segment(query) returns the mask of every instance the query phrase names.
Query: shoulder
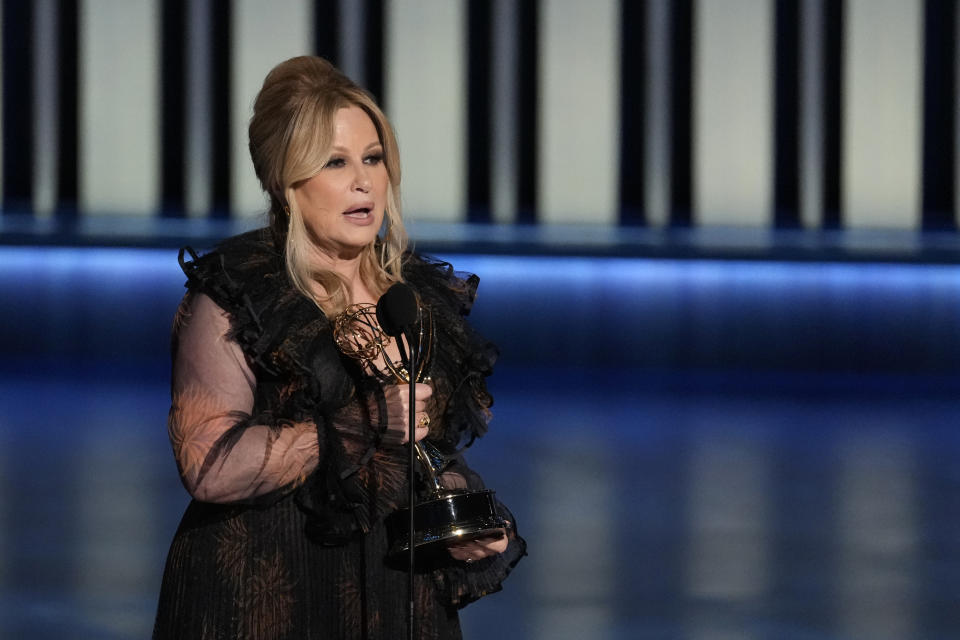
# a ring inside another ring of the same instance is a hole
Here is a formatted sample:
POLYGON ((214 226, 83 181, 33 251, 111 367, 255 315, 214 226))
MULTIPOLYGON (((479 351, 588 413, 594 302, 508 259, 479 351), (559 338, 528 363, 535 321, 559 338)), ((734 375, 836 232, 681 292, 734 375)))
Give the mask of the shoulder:
POLYGON ((251 272, 261 273, 282 267, 282 250, 277 245, 272 232, 266 228, 262 228, 223 240, 211 251, 200 256, 192 247, 183 247, 180 252, 180 265, 190 280, 189 284, 195 284, 199 280, 221 277, 239 277, 251 272), (190 255, 189 261, 184 259, 184 255, 190 255))
POLYGON ((179 263, 187 278, 186 286, 190 290, 204 293, 229 312, 234 307, 247 304, 246 300, 257 296, 275 294, 278 288, 282 288, 286 277, 282 249, 278 246, 270 229, 264 228, 222 240, 211 252, 200 255, 191 246, 180 249, 179 263))
POLYGON ((286 273, 282 249, 269 229, 261 229, 224 240, 212 251, 201 256, 187 247, 181 251, 181 265, 187 277, 186 286, 191 294, 203 294, 229 317, 230 329, 228 337, 240 344, 252 361, 270 373, 286 369, 302 369, 309 358, 303 354, 314 351, 328 327, 326 318, 313 302, 301 294, 290 282, 286 273), (190 254, 191 260, 182 259, 185 252, 190 254))
POLYGON ((467 316, 472 308, 480 278, 474 274, 456 271, 450 263, 427 256, 409 252, 403 271, 404 277, 420 295, 429 298, 428 302, 442 304, 462 316, 467 316))

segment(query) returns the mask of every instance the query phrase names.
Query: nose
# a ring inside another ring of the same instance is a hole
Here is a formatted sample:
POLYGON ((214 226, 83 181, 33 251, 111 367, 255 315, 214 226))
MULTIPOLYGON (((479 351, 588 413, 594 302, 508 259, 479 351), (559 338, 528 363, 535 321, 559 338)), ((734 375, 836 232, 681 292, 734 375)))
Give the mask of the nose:
POLYGON ((360 165, 355 174, 353 188, 358 191, 365 193, 369 192, 371 188, 371 182, 368 171, 364 165, 360 165))

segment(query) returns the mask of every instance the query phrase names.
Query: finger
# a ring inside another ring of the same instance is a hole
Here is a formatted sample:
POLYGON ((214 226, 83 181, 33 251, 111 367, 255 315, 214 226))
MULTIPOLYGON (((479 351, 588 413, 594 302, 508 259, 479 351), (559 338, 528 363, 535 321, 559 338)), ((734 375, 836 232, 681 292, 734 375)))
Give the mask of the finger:
MULTIPOLYGON (((427 429, 416 429, 414 437, 415 437, 415 442, 418 442, 427 436, 429 432, 427 429)), ((405 432, 401 440, 401 444, 406 444, 409 440, 409 433, 405 432)))
POLYGON ((455 559, 463 562, 470 563, 484 559, 496 554, 484 551, 467 551, 460 549, 449 549, 450 555, 455 559))
POLYGON ((486 551, 491 555, 502 553, 507 549, 509 542, 505 535, 501 537, 491 540, 489 543, 485 544, 486 551))
POLYGON ((449 550, 450 555, 455 559, 459 561, 464 561, 464 562, 473 560, 472 556, 466 551, 462 549, 454 547, 450 547, 449 550))
POLYGON ((448 551, 453 558, 460 561, 470 562, 481 559, 487 556, 487 552, 468 543, 454 543, 448 545, 448 551))
MULTIPOLYGON (((418 389, 415 400, 415 407, 418 412, 428 412, 433 403, 432 395, 428 394, 421 394, 418 389)), ((409 407, 409 394, 407 394, 406 401, 409 407)), ((417 386, 423 386, 428 390, 431 388, 423 384, 417 386)))
MULTIPOLYGON (((390 392, 409 395, 409 384, 404 382, 385 386, 385 393, 390 392)), ((421 396, 425 398, 431 397, 433 393, 433 387, 426 383, 415 383, 415 390, 417 397, 421 396)))
MULTIPOLYGON (((405 407, 409 407, 410 403, 410 398, 409 387, 406 385, 396 385, 388 387, 389 393, 385 390, 385 397, 388 401, 393 400, 405 407)), ((429 405, 433 403, 432 396, 432 387, 424 384, 417 384, 415 401, 415 405, 418 411, 426 410, 429 405)))
POLYGON ((428 429, 431 425, 432 420, 430 415, 426 411, 421 411, 416 414, 415 418, 416 422, 415 424, 416 428, 421 429, 428 429))
MULTIPOLYGON (((425 438, 429 433, 429 428, 423 428, 417 427, 414 435, 416 443, 425 438)), ((409 440, 409 431, 405 430, 402 438, 401 443, 407 443, 409 440)))
POLYGON ((458 543, 450 544, 451 548, 455 547, 464 553, 476 558, 480 558, 501 553, 507 549, 509 542, 505 534, 488 536, 458 543))
POLYGON ((385 401, 389 404, 396 402, 399 398, 399 391, 395 385, 392 385, 384 387, 384 395, 385 401))
POLYGON ((489 551, 487 545, 481 544, 474 540, 464 544, 461 548, 467 555, 481 556, 486 555, 489 551))

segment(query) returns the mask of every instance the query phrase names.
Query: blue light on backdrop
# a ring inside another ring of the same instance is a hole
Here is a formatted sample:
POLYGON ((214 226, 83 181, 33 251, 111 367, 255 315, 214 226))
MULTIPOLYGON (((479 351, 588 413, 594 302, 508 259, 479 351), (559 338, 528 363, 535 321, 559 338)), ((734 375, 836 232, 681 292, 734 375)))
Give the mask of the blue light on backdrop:
MULTIPOLYGON (((675 368, 708 368, 955 373, 960 359, 960 265, 560 257, 455 254, 442 256, 460 270, 478 273, 482 280, 472 318, 477 327, 501 345, 503 364, 675 368)), ((4 247, 0 251, 0 295, 4 301, 0 347, 7 356, 166 359, 170 321, 185 281, 172 249, 4 247)))

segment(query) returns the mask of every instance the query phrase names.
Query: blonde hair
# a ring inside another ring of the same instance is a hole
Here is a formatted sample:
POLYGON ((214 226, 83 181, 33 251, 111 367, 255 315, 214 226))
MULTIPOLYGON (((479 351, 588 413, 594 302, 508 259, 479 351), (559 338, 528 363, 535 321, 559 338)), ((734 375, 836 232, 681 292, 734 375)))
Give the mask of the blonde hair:
POLYGON ((295 185, 317 174, 329 159, 333 136, 335 114, 341 108, 355 106, 364 110, 373 122, 383 149, 383 160, 388 177, 384 235, 361 252, 360 277, 373 295, 378 297, 392 284, 401 280, 402 261, 407 245, 407 235, 402 221, 399 196, 400 176, 399 152, 395 135, 391 125, 370 94, 358 86, 325 59, 302 55, 280 63, 269 72, 254 103, 254 112, 249 125, 249 147, 256 175, 270 199, 270 223, 277 237, 283 241, 287 274, 295 287, 319 306, 330 317, 342 311, 350 303, 347 283, 333 271, 314 268, 308 261, 311 240, 293 192, 295 185), (326 297, 317 297, 310 283, 318 283, 326 293, 326 297))

